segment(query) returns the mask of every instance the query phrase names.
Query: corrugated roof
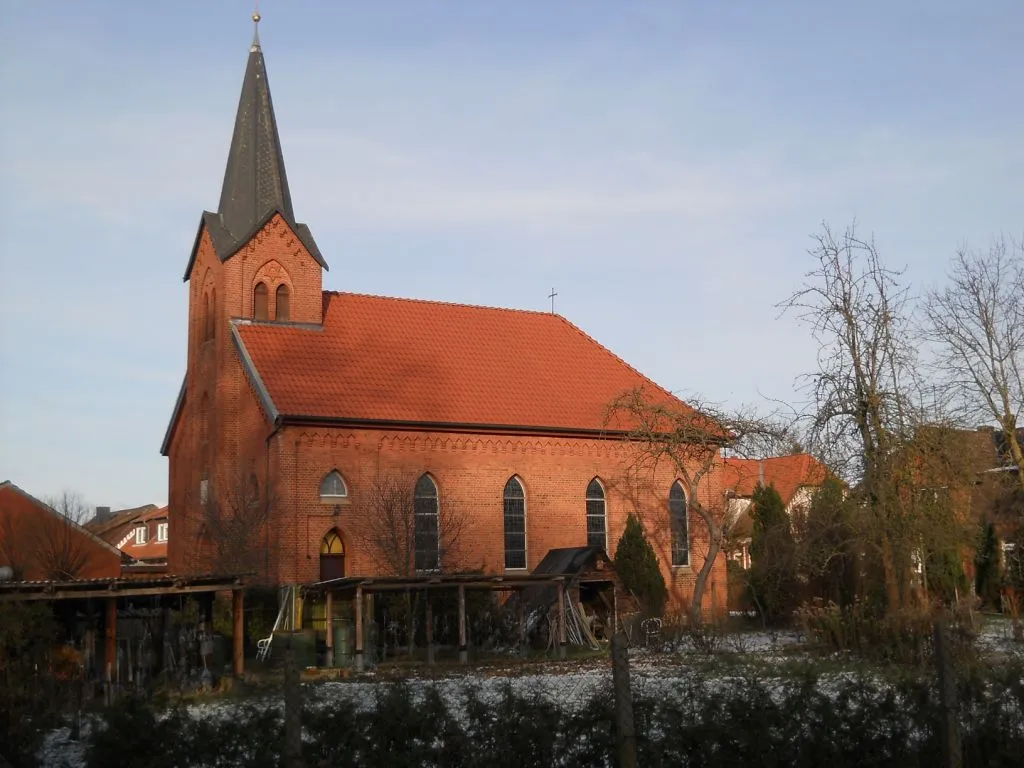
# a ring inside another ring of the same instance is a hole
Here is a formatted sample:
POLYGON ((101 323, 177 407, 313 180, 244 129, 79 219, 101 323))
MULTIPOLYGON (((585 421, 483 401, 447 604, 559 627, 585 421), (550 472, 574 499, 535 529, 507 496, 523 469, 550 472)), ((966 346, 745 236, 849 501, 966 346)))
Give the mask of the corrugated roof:
POLYGON ((256 379, 266 390, 274 410, 286 416, 442 424, 486 425, 598 431, 604 429, 608 405, 625 391, 642 387, 650 399, 683 408, 687 406, 562 317, 556 314, 346 293, 325 293, 325 315, 322 329, 236 320, 243 359, 250 359, 256 379))

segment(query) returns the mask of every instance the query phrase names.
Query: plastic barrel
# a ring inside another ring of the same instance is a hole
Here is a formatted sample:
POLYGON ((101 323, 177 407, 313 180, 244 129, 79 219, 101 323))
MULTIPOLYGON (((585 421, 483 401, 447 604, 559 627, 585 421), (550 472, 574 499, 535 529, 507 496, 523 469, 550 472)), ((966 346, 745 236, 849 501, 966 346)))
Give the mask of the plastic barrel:
POLYGON ((340 620, 336 620, 333 629, 333 637, 334 667, 341 667, 347 666, 351 663, 353 648, 353 628, 351 622, 340 620))

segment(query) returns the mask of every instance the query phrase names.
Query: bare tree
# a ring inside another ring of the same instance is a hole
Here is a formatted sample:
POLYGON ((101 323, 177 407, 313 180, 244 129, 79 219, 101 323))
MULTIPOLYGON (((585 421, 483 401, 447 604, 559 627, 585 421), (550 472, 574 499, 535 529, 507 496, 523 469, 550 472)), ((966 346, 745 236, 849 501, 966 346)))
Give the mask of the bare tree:
POLYGON ((227 482, 210 487, 205 500, 200 500, 199 546, 190 552, 192 569, 228 574, 267 572, 270 560, 276 547, 276 537, 268 535, 276 503, 273 488, 262 487, 256 473, 243 470, 233 474, 227 482))
POLYGON ((663 398, 650 397, 645 390, 638 388, 623 394, 612 403, 608 412, 607 425, 625 428, 632 453, 627 470, 630 486, 644 485, 645 479, 665 462, 684 485, 687 520, 695 518, 701 522, 706 536, 697 537, 705 547, 703 562, 697 572, 689 609, 689 619, 694 626, 702 623, 702 605, 710 574, 743 507, 733 503, 725 489, 716 488, 713 481, 721 464, 721 450, 728 446, 740 455, 759 454, 787 437, 787 429, 748 410, 733 414, 691 398, 689 407, 663 398))
POLYGON ((992 242, 987 254, 963 249, 956 254, 946 287, 929 293, 924 308, 927 335, 936 345, 940 377, 960 407, 959 413, 968 420, 994 419, 1002 429, 1009 457, 1016 466, 1020 487, 1024 490, 1024 451, 1018 431, 1018 419, 1024 406, 1024 243, 1008 243, 1003 237, 992 242))
POLYGON ((449 571, 458 565, 461 546, 469 526, 469 520, 453 499, 446 495, 440 495, 437 486, 429 475, 415 476, 410 474, 381 472, 375 478, 367 496, 364 520, 366 540, 378 570, 398 576, 410 576, 417 573, 449 571))
POLYGON ((901 610, 910 598, 912 561, 921 554, 923 519, 920 488, 936 486, 923 470, 922 457, 937 453, 933 439, 923 439, 924 411, 920 387, 915 375, 916 351, 910 318, 908 288, 901 283, 901 275, 884 264, 872 240, 860 239, 853 224, 838 237, 826 224, 809 251, 817 263, 802 287, 779 306, 792 312, 809 325, 819 345, 818 370, 808 376, 810 403, 805 417, 812 448, 825 455, 834 470, 851 482, 851 508, 858 510, 856 526, 871 575, 869 585, 880 585, 876 595, 889 610, 901 610))
POLYGON ((60 495, 48 498, 44 501, 58 516, 42 515, 33 526, 31 539, 34 565, 49 579, 72 579, 77 577, 88 562, 92 543, 87 533, 81 528, 81 524, 91 516, 91 508, 78 493, 65 490, 60 495))
POLYGON ((855 223, 837 237, 826 223, 809 252, 818 264, 806 277, 804 285, 779 306, 785 311, 794 311, 799 319, 809 325, 819 345, 818 370, 807 377, 812 403, 807 433, 814 449, 826 456, 829 464, 853 479, 863 479, 868 487, 892 448, 909 429, 911 370, 914 352, 909 333, 910 325, 907 311, 908 289, 899 282, 900 275, 883 264, 873 241, 857 237, 855 223))

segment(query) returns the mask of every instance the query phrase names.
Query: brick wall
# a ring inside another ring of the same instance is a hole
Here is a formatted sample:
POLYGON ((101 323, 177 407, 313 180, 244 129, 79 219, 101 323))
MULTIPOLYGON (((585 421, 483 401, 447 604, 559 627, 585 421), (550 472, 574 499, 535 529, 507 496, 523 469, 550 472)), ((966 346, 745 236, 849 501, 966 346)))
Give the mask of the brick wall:
MULTIPOLYGON (((451 433, 332 429, 312 430, 285 428, 273 439, 273 471, 280 516, 276 523, 282 557, 276 578, 283 582, 308 582, 319 578, 319 544, 326 533, 336 528, 345 544, 347 575, 370 575, 378 571, 378 560, 367 541, 373 511, 372 490, 375 479, 382 476, 401 477, 412 483, 426 471, 436 482, 441 500, 468 522, 457 558, 463 568, 481 568, 489 573, 504 573, 503 487, 511 476, 519 477, 526 492, 527 555, 529 570, 535 567, 550 549, 587 545, 585 493, 590 480, 597 476, 605 487, 607 540, 612 556, 630 511, 638 514, 658 555, 672 600, 678 606, 688 599, 707 544, 706 530, 698 519, 690 519, 691 567, 672 567, 667 492, 676 478, 665 467, 639 480, 626 480, 627 446, 620 441, 546 437, 508 437, 451 433), (321 501, 318 484, 333 468, 341 472, 350 491, 347 502, 321 501)), ((726 598, 724 558, 713 569, 708 595, 720 603, 726 598)))
MULTIPOLYGON (((211 478, 211 493, 223 494, 243 476, 255 475, 261 488, 269 487, 275 515, 269 541, 267 581, 281 583, 309 582, 319 578, 319 545, 325 533, 336 528, 346 547, 346 573, 353 575, 379 572, 377 560, 367 543, 370 491, 376 477, 384 475, 414 479, 428 471, 436 481, 443 507, 468 521, 458 554, 460 567, 504 572, 503 489, 510 476, 520 477, 526 494, 527 556, 530 570, 553 548, 587 544, 585 493, 591 478, 600 478, 606 490, 607 541, 612 555, 630 512, 638 513, 658 554, 673 602, 678 606, 688 599, 707 544, 706 533, 699 519, 690 520, 691 566, 672 568, 667 496, 674 478, 665 467, 638 481, 626 482, 627 446, 620 441, 548 437, 504 437, 469 434, 330 429, 315 431, 289 427, 274 432, 241 365, 230 334, 230 318, 253 315, 253 288, 260 279, 268 284, 269 316, 274 318, 276 286, 289 285, 292 322, 320 323, 322 318, 322 271, 278 215, 237 254, 221 265, 205 232, 191 274, 187 398, 170 445, 170 570, 180 572, 205 570, 199 534, 203 515, 198 490, 203 476, 211 478), (341 505, 321 502, 318 484, 330 470, 339 469, 349 487, 349 499, 341 505), (207 295, 215 318, 215 338, 205 340, 203 315, 207 295), (208 441, 201 441, 204 395, 208 441)), ((725 604, 726 594, 724 558, 718 558, 709 583, 707 603, 725 604)))

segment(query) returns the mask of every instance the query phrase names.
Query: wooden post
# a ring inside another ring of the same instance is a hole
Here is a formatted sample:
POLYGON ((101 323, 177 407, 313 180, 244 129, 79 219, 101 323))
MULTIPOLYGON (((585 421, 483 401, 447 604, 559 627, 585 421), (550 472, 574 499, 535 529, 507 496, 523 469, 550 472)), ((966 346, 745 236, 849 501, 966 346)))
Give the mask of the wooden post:
POLYGON ((117 598, 110 597, 106 599, 105 634, 105 649, 104 653, 105 679, 108 684, 114 681, 118 673, 117 664, 117 598))
POLYGON ((302 703, 299 671, 292 642, 296 635, 292 634, 288 638, 285 650, 284 684, 285 736, 284 764, 289 768, 301 768, 303 764, 302 759, 302 730, 301 721, 302 703))
POLYGON ((944 768, 961 768, 962 759, 958 716, 959 712, 956 675, 951 654, 947 629, 942 619, 936 619, 933 631, 934 651, 942 713, 940 724, 944 768))
POLYGON ((468 663, 468 652, 466 636, 466 617, 465 594, 465 584, 459 584, 458 589, 459 632, 458 648, 459 652, 459 662, 463 664, 468 663))
POLYGON ((333 640, 333 593, 328 589, 325 600, 326 630, 326 644, 328 659, 327 667, 334 667, 333 640))
POLYGON ((526 636, 526 632, 525 609, 522 589, 518 594, 518 616, 520 652, 521 656, 527 657, 526 636))
POLYGON ((425 627, 427 647, 427 664, 432 666, 435 662, 435 653, 433 631, 433 614, 429 591, 425 591, 426 611, 426 623, 425 627))
POLYGON ((558 581, 557 587, 558 591, 558 642, 559 646, 558 655, 559 659, 566 659, 566 634, 565 611, 565 586, 564 579, 558 581))
POLYGON ((630 677, 626 635, 622 632, 617 632, 612 636, 611 644, 615 713, 615 734, 619 768, 636 768, 637 764, 636 744, 630 682, 630 677))
POLYGON ((244 672, 244 593, 242 589, 234 589, 233 594, 233 673, 236 678, 241 677, 244 672))
POLYGON ((355 659, 357 672, 362 672, 364 663, 363 638, 363 593, 362 584, 356 586, 355 599, 355 659))
POLYGON ((201 602, 203 628, 205 632, 212 632, 213 620, 213 613, 214 593, 211 592, 203 595, 201 602))

